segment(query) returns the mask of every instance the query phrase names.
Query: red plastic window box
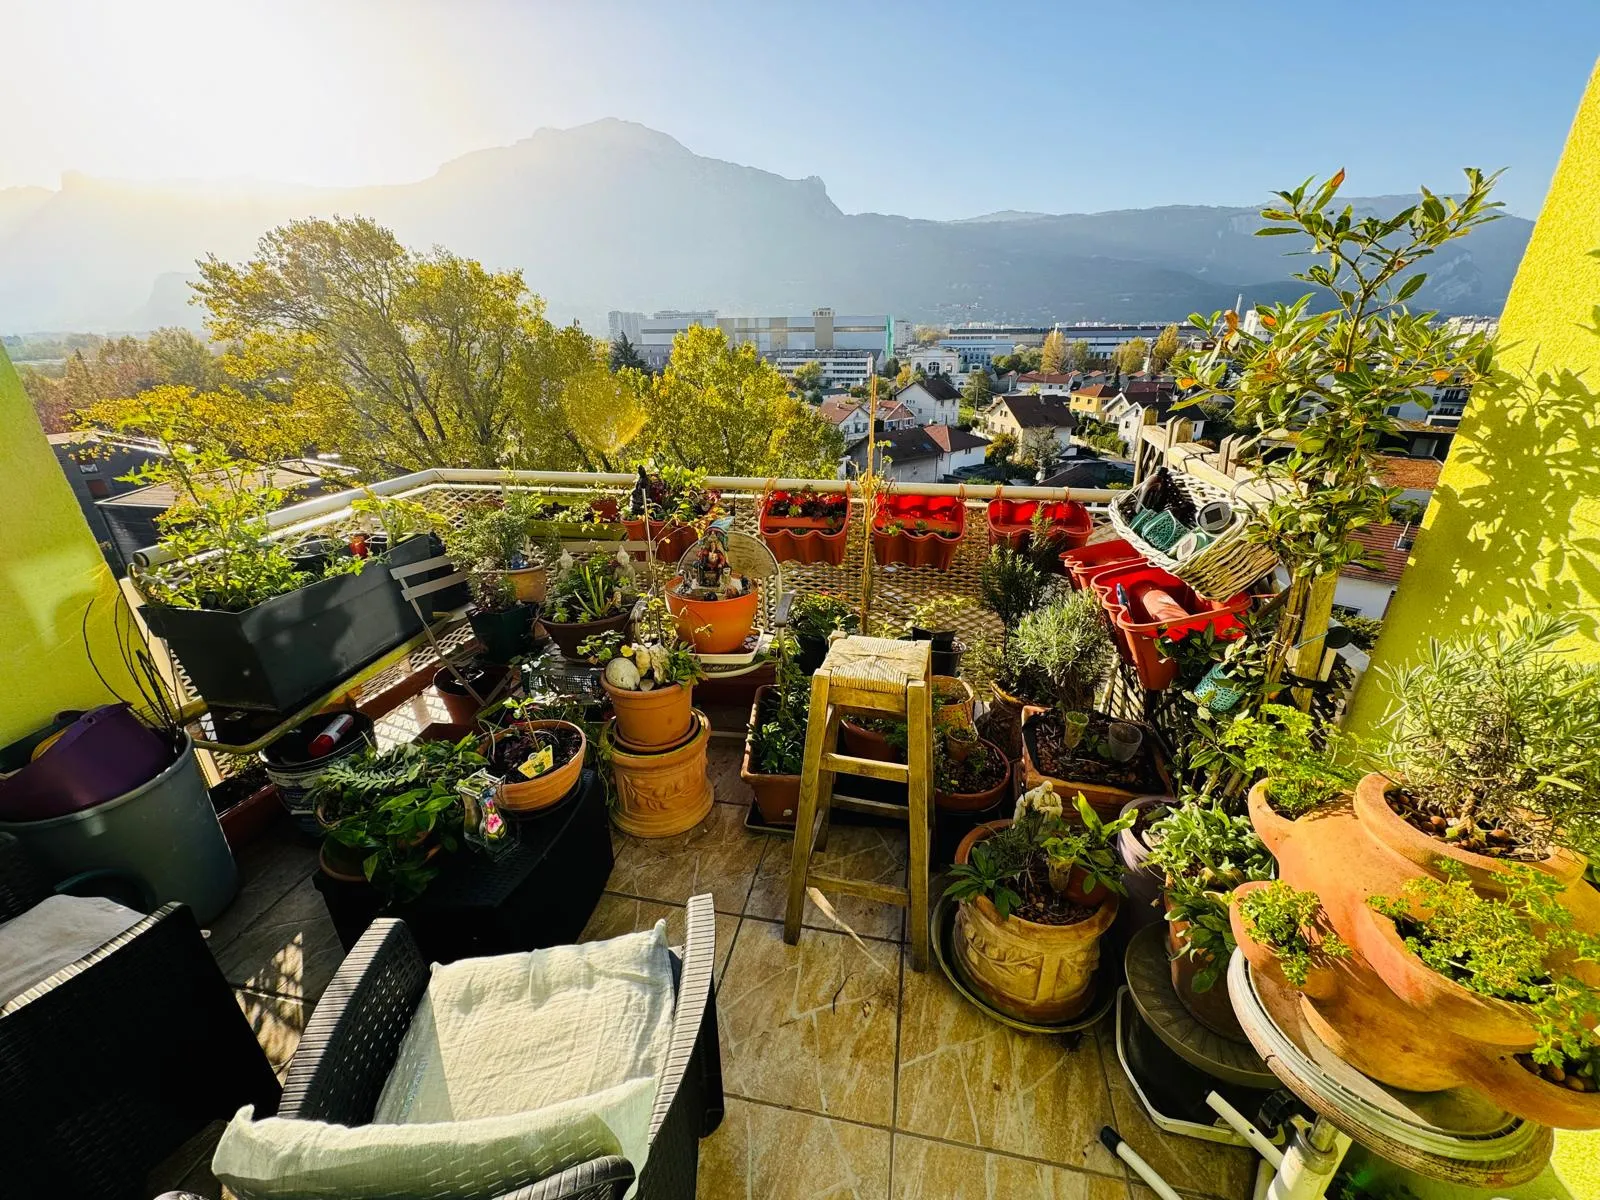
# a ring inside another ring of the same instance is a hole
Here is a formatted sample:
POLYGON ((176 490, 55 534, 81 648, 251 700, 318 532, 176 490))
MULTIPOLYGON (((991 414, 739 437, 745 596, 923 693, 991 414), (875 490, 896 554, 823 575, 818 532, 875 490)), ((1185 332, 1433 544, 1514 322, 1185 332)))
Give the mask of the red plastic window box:
POLYGON ((1064 551, 1084 547, 1093 531, 1093 518, 1085 506, 1075 501, 1016 501, 1005 499, 996 499, 989 502, 987 510, 989 545, 1004 545, 1013 550, 1022 550, 1032 542, 1034 516, 1042 509, 1052 541, 1064 551))
POLYGON ((1109 568, 1144 565, 1145 561, 1127 540, 1118 538, 1100 542, 1065 551, 1059 558, 1074 589, 1081 590, 1089 585, 1098 573, 1109 568))
POLYGON ((875 561, 881 565, 931 566, 943 570, 952 564, 965 528, 966 510, 964 502, 957 497, 890 493, 879 499, 872 523, 872 544, 875 561))
POLYGON ((760 536, 779 562, 824 563, 840 566, 844 561, 848 539, 849 493, 822 493, 808 488, 796 492, 773 491, 763 501, 758 523, 760 536))
POLYGON ((1176 681, 1178 663, 1161 655, 1156 642, 1160 637, 1177 638, 1195 630, 1210 628, 1217 637, 1241 636, 1245 628, 1239 618, 1252 604, 1252 594, 1243 591, 1223 602, 1207 600, 1169 573, 1143 564, 1120 569, 1101 571, 1091 584, 1111 619, 1115 638, 1125 659, 1133 664, 1143 688, 1162 691, 1176 681))

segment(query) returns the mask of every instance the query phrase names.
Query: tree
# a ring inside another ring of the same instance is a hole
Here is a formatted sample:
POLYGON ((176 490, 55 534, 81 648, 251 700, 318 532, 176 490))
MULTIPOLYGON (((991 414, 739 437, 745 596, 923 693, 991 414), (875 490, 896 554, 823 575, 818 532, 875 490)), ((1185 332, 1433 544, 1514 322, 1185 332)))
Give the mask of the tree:
POLYGON ((914 327, 913 340, 916 344, 923 345, 937 344, 946 335, 944 329, 930 325, 918 325, 914 327))
POLYGON ((901 365, 895 377, 892 390, 896 391, 907 386, 921 377, 921 372, 913 368, 912 364, 906 363, 901 365))
POLYGON ((1095 360, 1087 340, 1079 339, 1072 341, 1069 345, 1067 353, 1067 365, 1069 370, 1076 372, 1087 372, 1095 360))
POLYGON ((1468 168, 1466 192, 1450 200, 1423 189, 1419 201, 1388 217, 1354 215, 1350 207, 1333 208, 1345 172, 1277 194, 1281 203, 1263 210, 1258 236, 1297 235, 1307 240, 1313 265, 1294 276, 1325 293, 1316 312, 1310 292, 1292 303, 1258 307, 1261 335, 1246 333, 1234 311, 1190 317, 1197 331, 1216 340, 1212 349, 1179 355, 1178 386, 1193 391, 1188 403, 1231 399, 1233 422, 1289 444, 1288 454, 1269 457, 1260 467, 1277 496, 1251 520, 1246 536, 1272 548, 1289 574, 1290 584, 1264 670, 1269 684, 1279 680, 1305 624, 1313 586, 1349 565, 1369 562, 1356 531, 1387 518, 1390 504, 1400 493, 1383 485, 1376 464, 1383 438, 1399 428, 1390 411, 1408 402, 1424 402, 1429 388, 1458 377, 1468 388, 1493 370, 1493 345, 1480 334, 1462 335, 1405 306, 1427 280, 1417 263, 1499 215, 1488 198, 1496 177, 1468 168))
POLYGON ((883 360, 877 372, 880 377, 893 380, 900 370, 900 363, 896 356, 891 355, 883 360))
POLYGON ((1024 429, 1012 460, 1019 465, 1035 471, 1047 470, 1057 457, 1059 446, 1054 430, 1047 428, 1024 429))
POLYGON ((1176 324, 1168 324, 1155 341, 1150 352, 1152 370, 1158 373, 1164 371, 1176 356, 1180 348, 1179 332, 1176 324))
POLYGON ((1149 344, 1142 337, 1136 337, 1117 347, 1113 357, 1114 366, 1125 375, 1136 374, 1142 370, 1149 351, 1149 344))
POLYGON ((630 341, 625 333, 621 333, 616 341, 610 345, 609 366, 612 371, 631 369, 648 373, 647 363, 634 344, 630 341))
POLYGON ((985 450, 985 463, 1002 463, 1010 461, 1015 457, 1018 447, 1017 436, 1008 431, 1003 431, 992 436, 985 450))
POLYGON ((993 395, 993 390, 988 372, 980 367, 970 371, 962 390, 963 399, 975 411, 980 410, 987 405, 993 395))
POLYGON ((748 343, 731 347, 723 330, 695 325, 676 336, 666 369, 653 380, 649 419, 642 441, 659 459, 721 475, 790 476, 831 475, 844 451, 843 438, 838 429, 791 393, 781 374, 748 343))
POLYGON ((566 423, 561 402, 567 381, 595 361, 599 345, 575 326, 559 331, 545 318, 543 300, 529 294, 519 271, 495 272, 439 248, 424 256, 405 249, 391 232, 365 217, 294 221, 263 236, 255 258, 237 266, 208 255, 194 289, 205 304, 212 336, 231 348, 224 361, 231 375, 297 409, 316 414, 307 433, 326 449, 337 449, 355 466, 386 474, 429 466, 552 468, 583 463, 582 442, 566 423))
POLYGON ((648 376, 642 370, 628 367, 613 372, 598 358, 568 378, 562 390, 561 405, 570 434, 587 466, 607 472, 619 470, 627 464, 621 456, 640 435, 647 422, 648 376))
POLYGON ((1064 334, 1058 329, 1053 329, 1046 335, 1041 351, 1040 369, 1046 374, 1062 374, 1068 369, 1068 345, 1064 334))
POLYGON ((824 374, 821 365, 814 361, 808 361, 795 368, 791 375, 791 381, 799 395, 814 403, 820 401, 823 391, 824 374))

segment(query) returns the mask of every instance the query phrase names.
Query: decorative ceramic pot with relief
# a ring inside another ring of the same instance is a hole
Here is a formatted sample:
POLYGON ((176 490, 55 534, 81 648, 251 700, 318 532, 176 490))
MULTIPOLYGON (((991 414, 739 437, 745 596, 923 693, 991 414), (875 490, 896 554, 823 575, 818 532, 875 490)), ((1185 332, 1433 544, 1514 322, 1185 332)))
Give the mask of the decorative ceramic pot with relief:
POLYGON ((624 832, 638 837, 668 837, 688 831, 709 815, 715 798, 707 772, 707 753, 710 731, 709 719, 698 709, 692 711, 692 733, 681 743, 660 751, 642 753, 624 749, 615 738, 615 719, 607 722, 601 736, 605 756, 609 756, 615 785, 614 823, 624 832))

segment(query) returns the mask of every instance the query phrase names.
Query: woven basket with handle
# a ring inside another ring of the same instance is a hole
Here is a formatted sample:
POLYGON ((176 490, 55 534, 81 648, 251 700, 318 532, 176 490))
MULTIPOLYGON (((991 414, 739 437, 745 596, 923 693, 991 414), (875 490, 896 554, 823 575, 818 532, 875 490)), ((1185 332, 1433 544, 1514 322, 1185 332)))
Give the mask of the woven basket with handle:
MULTIPOLYGON (((1246 515, 1237 504, 1233 504, 1233 515, 1227 527, 1199 552, 1181 561, 1145 538, 1136 529, 1133 521, 1138 510, 1138 491, 1129 491, 1109 503, 1107 513, 1113 528, 1151 564, 1171 573, 1207 600, 1226 600, 1249 586, 1275 566, 1278 560, 1269 547, 1246 541, 1246 515)), ((1198 508, 1214 500, 1232 501, 1225 490, 1175 470, 1170 475, 1175 486, 1198 508)))

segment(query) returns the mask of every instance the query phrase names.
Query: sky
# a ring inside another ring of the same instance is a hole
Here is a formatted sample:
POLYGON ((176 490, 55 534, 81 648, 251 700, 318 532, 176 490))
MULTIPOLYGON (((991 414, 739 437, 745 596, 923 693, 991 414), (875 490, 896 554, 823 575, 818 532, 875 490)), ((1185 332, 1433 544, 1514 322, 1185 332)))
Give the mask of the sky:
POLYGON ((693 151, 795 177, 820 176, 841 209, 951 219, 1003 209, 1074 212, 1170 204, 1252 204, 1309 176, 1346 168, 1348 195, 1452 189, 1463 165, 1508 169, 1498 194, 1512 213, 1535 216, 1600 44, 1600 0, 1457 0, 1448 6, 1409 0, 1273 0, 1005 3, 678 0, 671 4, 599 0, 0 0, 0 185, 57 185, 63 171, 135 180, 206 179, 349 185, 419 180, 456 155, 612 115, 668 132, 693 151))

